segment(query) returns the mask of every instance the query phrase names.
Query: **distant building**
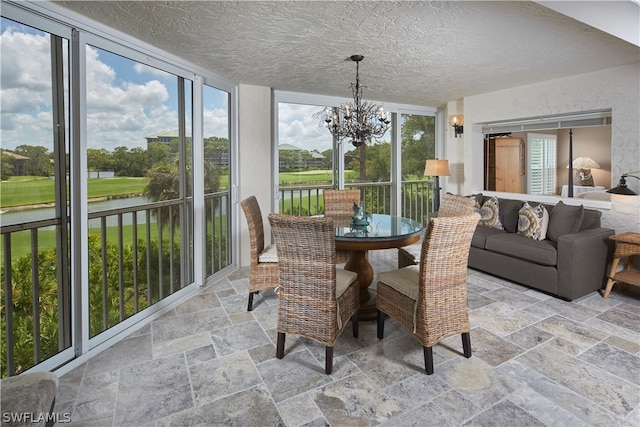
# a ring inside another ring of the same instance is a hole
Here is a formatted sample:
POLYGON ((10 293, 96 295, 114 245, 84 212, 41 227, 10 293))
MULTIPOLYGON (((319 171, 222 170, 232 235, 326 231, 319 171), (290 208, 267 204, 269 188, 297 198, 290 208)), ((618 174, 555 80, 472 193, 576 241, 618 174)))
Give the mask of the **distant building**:
MULTIPOLYGON (((296 162, 294 166, 296 168, 312 168, 314 167, 319 168, 323 166, 324 159, 323 155, 317 152, 313 151, 309 152, 310 151, 303 150, 293 145, 289 144, 280 144, 279 147, 279 151, 292 151, 305 152, 310 158, 306 157, 296 162)), ((281 167, 284 165, 282 161, 279 162, 281 167)))
POLYGON ((13 159, 12 163, 14 168, 13 170, 13 174, 18 176, 25 175, 25 171, 26 163, 31 158, 24 156, 20 155, 10 151, 4 150, 0 150, 0 153, 9 157, 13 159))
MULTIPOLYGON (((179 130, 177 129, 172 130, 161 133, 148 136, 144 137, 147 141, 147 145, 152 142, 158 142, 168 144, 179 137, 179 130)), ((186 142, 192 142, 192 137, 190 132, 186 132, 186 142)))

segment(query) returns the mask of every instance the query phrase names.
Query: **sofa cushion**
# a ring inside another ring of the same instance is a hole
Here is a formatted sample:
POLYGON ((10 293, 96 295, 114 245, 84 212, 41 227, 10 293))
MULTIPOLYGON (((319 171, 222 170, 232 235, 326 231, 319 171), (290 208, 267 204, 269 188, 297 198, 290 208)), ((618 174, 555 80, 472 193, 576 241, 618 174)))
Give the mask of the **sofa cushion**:
POLYGON ((499 214, 499 206, 498 197, 493 196, 484 201, 484 202, 478 211, 481 217, 478 225, 484 227, 494 228, 499 230, 503 229, 499 214))
MULTIPOLYGON (((580 227, 579 231, 593 229, 601 227, 601 220, 602 212, 598 210, 590 209, 584 209, 584 215, 582 223, 580 227)), ((588 193, 580 193, 583 194, 590 194, 588 193)))
POLYGON ((549 217, 548 213, 544 205, 540 204, 536 206, 532 206, 525 202, 519 212, 518 227, 517 233, 522 236, 536 240, 545 240, 548 225, 549 217))
POLYGON ((584 217, 584 208, 582 205, 578 206, 565 205, 562 201, 559 201, 550 213, 549 224, 547 231, 547 238, 554 242, 562 235, 575 233, 579 231, 584 217))
POLYGON ((557 263, 557 249, 555 243, 548 240, 544 240, 540 241, 527 238, 515 233, 504 233, 500 234, 494 234, 486 237, 485 249, 495 252, 529 261, 538 264, 550 266, 555 266, 557 263))
POLYGON ((474 233, 471 244, 473 246, 481 249, 485 249, 486 241, 487 237, 496 234, 503 234, 507 231, 484 227, 477 227, 474 233))
POLYGON ((505 230, 509 232, 513 233, 517 232, 518 218, 519 211, 523 204, 523 201, 519 200, 507 199, 500 199, 500 216, 502 224, 505 230))

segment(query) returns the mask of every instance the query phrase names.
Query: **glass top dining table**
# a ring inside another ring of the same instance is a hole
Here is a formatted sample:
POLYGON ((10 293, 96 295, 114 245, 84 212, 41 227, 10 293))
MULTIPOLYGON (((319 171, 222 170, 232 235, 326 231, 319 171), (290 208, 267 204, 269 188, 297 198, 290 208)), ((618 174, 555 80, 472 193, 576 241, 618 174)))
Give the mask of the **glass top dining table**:
POLYGON ((419 241, 423 228, 421 223, 412 219, 399 216, 380 214, 373 214, 368 217, 369 224, 365 226, 354 225, 350 215, 331 216, 334 220, 336 250, 351 250, 351 255, 344 268, 357 273, 360 286, 360 302, 359 319, 364 320, 375 320, 375 295, 368 289, 373 280, 373 269, 366 256, 369 250, 397 248, 413 244, 419 241))

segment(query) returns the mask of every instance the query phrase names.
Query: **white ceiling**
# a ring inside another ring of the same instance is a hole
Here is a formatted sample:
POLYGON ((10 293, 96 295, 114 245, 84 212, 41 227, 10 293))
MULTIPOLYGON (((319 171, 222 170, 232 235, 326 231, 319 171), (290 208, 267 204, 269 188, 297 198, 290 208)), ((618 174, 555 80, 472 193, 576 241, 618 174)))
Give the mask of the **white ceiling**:
MULTIPOLYGON (((364 97, 372 100, 437 107, 463 97, 638 62, 640 47, 532 1, 440 1, 428 2, 390 1, 162 1, 61 1, 55 3, 136 38, 235 82, 269 87, 281 90, 351 97, 350 84, 355 78, 355 66, 348 56, 361 53, 365 58, 360 66, 361 83, 366 86, 364 97)), ((633 5, 640 12, 637 2, 625 2, 633 5)), ((579 8, 580 2, 571 2, 579 8)))

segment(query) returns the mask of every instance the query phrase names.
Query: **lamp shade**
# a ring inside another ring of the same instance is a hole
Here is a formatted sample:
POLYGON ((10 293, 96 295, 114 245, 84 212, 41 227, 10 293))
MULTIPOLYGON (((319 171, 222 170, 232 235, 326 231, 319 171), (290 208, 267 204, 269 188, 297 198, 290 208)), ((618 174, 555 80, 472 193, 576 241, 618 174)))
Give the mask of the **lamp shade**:
POLYGON ((600 165, 592 159, 588 157, 579 157, 575 159, 572 161, 573 168, 586 169, 596 168, 600 168, 600 165))
POLYGON ((634 196, 638 194, 631 190, 627 187, 625 176, 624 176, 620 178, 618 186, 615 187, 608 190, 607 191, 608 193, 621 195, 625 195, 634 196))
POLYGON ((462 126, 464 123, 464 117, 461 115, 453 115, 449 117, 449 125, 452 126, 462 126))
POLYGON ((440 160, 436 159, 434 160, 426 160, 424 176, 450 176, 450 173, 448 160, 440 160))

